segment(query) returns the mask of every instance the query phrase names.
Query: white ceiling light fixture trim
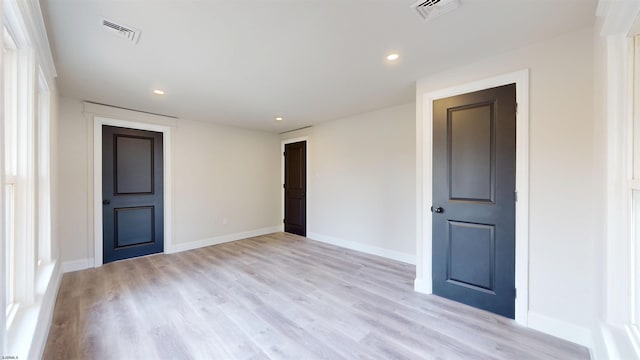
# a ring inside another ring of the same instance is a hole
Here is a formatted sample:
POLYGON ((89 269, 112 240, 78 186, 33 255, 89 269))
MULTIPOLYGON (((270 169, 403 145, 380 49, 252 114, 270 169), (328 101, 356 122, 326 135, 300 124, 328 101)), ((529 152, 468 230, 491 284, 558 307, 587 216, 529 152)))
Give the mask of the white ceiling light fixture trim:
POLYGON ((134 44, 138 43, 140 35, 140 30, 132 27, 120 24, 102 17, 102 28, 107 31, 113 34, 128 40, 134 44))
POLYGON ((157 95, 165 95, 165 91, 157 89, 156 89, 152 91, 154 92, 153 93, 157 95))
POLYGON ((428 21, 447 13, 452 11, 459 7, 461 4, 460 0, 420 0, 410 6, 423 20, 428 21))

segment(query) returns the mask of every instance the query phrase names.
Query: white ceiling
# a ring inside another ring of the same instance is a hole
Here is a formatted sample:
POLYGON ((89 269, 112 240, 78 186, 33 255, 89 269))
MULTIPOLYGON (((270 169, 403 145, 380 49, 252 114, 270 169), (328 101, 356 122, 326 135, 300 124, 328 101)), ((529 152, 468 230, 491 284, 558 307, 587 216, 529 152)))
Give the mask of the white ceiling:
POLYGON ((463 0, 460 8, 430 22, 423 22, 410 8, 411 0, 212 0, 206 1, 160 0, 41 0, 58 74, 58 84, 64 96, 138 110, 192 119, 276 132, 281 132, 415 100, 415 81, 424 76, 487 56, 586 27, 594 23, 596 0, 463 0), (101 26, 103 17, 142 30, 139 43, 135 45, 103 30, 101 26), (402 58, 392 65, 384 58, 390 51, 397 51, 402 58), (154 88, 166 90, 165 96, 152 95, 154 88), (281 123, 273 120, 278 114, 286 118, 281 123))

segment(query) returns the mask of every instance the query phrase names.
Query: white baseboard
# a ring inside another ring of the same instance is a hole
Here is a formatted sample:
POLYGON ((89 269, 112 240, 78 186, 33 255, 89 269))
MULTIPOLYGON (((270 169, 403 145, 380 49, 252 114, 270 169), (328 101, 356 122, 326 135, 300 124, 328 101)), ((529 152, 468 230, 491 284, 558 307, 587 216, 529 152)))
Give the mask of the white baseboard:
MULTIPOLYGON (((269 227, 244 232, 220 236, 181 244, 176 244, 171 248, 165 250, 165 253, 170 254, 199 248, 252 237, 259 236, 282 231, 282 225, 269 227)), ((94 258, 86 258, 71 261, 67 261, 62 264, 62 269, 64 273, 82 270, 94 267, 94 258)))
POLYGON ((528 312, 528 327, 551 335, 586 347, 592 350, 593 346, 593 341, 592 332, 589 328, 580 326, 561 320, 553 318, 531 311, 528 312))
POLYGON ((312 240, 318 241, 345 248, 365 253, 383 257, 394 260, 415 265, 416 263, 416 256, 412 254, 408 254, 375 246, 337 238, 330 236, 309 232, 308 232, 306 237, 312 240))
POLYGON ((200 240, 181 244, 176 244, 170 249, 165 250, 165 253, 175 253, 224 243, 248 238, 258 236, 269 234, 281 231, 282 227, 281 225, 277 226, 269 227, 244 232, 219 236, 200 240))
POLYGON ((81 259, 63 262, 62 267, 62 269, 64 273, 77 271, 86 269, 90 268, 94 266, 94 259, 92 258, 84 258, 86 259, 81 259))
POLYGON ((414 281, 414 290, 421 293, 426 294, 432 294, 432 283, 431 281, 427 281, 424 279, 416 278, 414 281))

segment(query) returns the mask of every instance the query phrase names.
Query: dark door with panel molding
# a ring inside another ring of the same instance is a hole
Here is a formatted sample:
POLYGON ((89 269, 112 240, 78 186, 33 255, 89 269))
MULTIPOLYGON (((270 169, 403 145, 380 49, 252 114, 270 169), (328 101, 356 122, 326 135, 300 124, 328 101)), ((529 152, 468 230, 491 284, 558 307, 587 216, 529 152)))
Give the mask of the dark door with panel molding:
POLYGON ((103 263, 139 256, 162 252, 164 247, 163 224, 163 133, 107 126, 103 126, 103 151, 102 155, 103 199, 103 263))
POLYGON ((289 232, 306 237, 306 141, 285 144, 285 150, 284 155, 285 159, 284 164, 285 179, 284 188, 284 206, 285 210, 284 227, 285 232, 289 232))
POLYGON ((433 231, 433 293, 438 295, 511 318, 515 316, 515 183, 516 157, 516 84, 512 84, 433 101, 433 205, 432 209, 433 231))

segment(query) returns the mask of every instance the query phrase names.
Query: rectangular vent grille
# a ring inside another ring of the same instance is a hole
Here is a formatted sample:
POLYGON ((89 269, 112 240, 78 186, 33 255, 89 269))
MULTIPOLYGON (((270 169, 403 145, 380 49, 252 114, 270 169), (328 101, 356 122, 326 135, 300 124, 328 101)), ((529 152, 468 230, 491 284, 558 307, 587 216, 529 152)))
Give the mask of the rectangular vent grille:
POLYGON ((460 6, 460 0, 419 0, 410 7, 424 20, 427 21, 444 14, 449 12, 455 9, 460 6))
POLYGON ((114 22, 106 19, 102 19, 102 23, 103 29, 107 30, 107 31, 116 35, 124 38, 137 45, 139 38, 140 34, 139 30, 132 27, 121 25, 114 22))

